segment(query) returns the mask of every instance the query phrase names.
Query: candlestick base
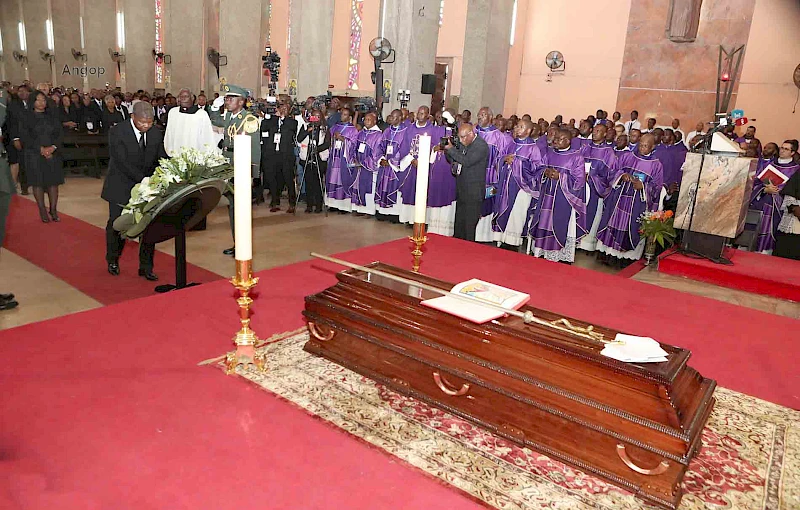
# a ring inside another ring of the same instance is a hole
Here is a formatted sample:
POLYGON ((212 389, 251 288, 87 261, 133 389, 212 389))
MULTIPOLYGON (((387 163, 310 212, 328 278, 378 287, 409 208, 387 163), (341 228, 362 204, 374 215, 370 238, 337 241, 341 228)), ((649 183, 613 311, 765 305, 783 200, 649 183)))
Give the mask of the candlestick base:
POLYGON ((426 227, 425 223, 414 223, 413 228, 413 234, 409 238, 410 241, 414 243, 414 249, 412 253, 413 260, 412 265, 412 271, 418 274, 423 253, 421 248, 426 243, 427 239, 425 235, 426 231, 426 227))
POLYGON ((258 341, 258 337, 250 327, 250 305, 254 302, 249 296, 250 290, 258 284, 258 278, 252 276, 252 260, 236 260, 236 276, 231 279, 231 283, 239 291, 240 297, 236 299, 239 306, 239 315, 241 327, 233 339, 237 349, 226 356, 225 365, 227 374, 232 374, 239 365, 246 367, 254 364, 259 371, 266 371, 266 360, 263 354, 256 354, 256 345, 258 341))

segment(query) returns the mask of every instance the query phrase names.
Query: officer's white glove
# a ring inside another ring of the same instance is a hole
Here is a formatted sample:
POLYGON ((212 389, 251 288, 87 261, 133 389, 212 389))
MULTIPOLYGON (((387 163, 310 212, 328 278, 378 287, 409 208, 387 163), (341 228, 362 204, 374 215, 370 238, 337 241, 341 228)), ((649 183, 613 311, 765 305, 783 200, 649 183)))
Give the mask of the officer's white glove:
POLYGON ((217 111, 223 106, 224 102, 224 96, 220 96, 214 100, 211 106, 212 111, 217 111))

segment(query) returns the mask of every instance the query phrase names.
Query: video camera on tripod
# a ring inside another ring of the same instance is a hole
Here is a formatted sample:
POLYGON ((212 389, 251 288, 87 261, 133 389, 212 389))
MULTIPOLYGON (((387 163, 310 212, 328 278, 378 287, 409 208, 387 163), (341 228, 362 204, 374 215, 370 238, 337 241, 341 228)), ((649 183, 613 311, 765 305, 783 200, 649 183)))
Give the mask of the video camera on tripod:
MULTIPOLYGON (((452 145, 456 148, 460 148, 461 146, 460 141, 458 135, 458 126, 456 125, 456 121, 452 114, 446 110, 442 114, 442 118, 446 125, 446 127, 451 129, 451 134, 449 140, 452 145)), ((440 140, 439 145, 443 148, 447 145, 448 138, 443 136, 440 140)))

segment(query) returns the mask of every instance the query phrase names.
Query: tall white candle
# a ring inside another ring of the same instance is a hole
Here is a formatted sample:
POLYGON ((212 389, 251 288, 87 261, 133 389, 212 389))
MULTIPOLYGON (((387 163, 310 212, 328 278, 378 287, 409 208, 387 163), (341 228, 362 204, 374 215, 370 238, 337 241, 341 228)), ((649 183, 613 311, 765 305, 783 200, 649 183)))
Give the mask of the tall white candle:
POLYGON ((234 136, 234 204, 235 260, 252 260, 252 193, 251 188, 252 184, 251 175, 251 141, 248 135, 243 134, 234 136))
POLYGON ((430 160, 431 142, 431 137, 428 135, 420 135, 418 142, 418 154, 417 175, 415 195, 414 223, 426 223, 426 216, 430 160))

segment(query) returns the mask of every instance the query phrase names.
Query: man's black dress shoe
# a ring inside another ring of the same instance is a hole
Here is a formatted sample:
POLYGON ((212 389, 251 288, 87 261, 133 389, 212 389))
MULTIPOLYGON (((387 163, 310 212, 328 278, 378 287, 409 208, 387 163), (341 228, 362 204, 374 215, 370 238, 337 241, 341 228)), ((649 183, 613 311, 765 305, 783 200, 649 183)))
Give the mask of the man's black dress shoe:
POLYGON ((108 271, 110 274, 115 276, 120 274, 120 269, 118 264, 116 263, 109 263, 108 266, 108 271))
POLYGON ((222 253, 225 255, 232 256, 235 254, 235 246, 224 250, 223 251, 222 253))
POLYGON ((0 301, 10 301, 14 299, 14 294, 10 293, 6 294, 0 294, 0 301))
POLYGON ((15 308, 18 306, 18 302, 14 300, 10 300, 8 301, 4 301, 0 302, 0 311, 10 310, 15 308))
POLYGON ((158 276, 150 270, 139 269, 138 274, 140 276, 141 276, 145 278, 149 281, 156 281, 158 280, 158 276))

